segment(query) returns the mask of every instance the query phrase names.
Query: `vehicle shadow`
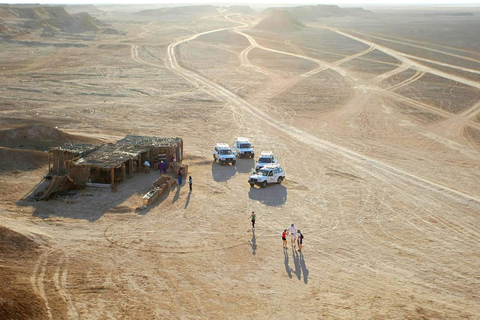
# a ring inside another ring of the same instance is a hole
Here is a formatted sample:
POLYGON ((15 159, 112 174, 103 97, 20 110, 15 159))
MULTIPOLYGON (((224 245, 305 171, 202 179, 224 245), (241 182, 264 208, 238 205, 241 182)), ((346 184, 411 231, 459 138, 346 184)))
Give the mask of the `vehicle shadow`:
POLYGON ((265 188, 251 187, 249 191, 249 198, 255 201, 258 201, 266 205, 271 206, 280 206, 286 203, 287 197, 287 189, 284 185, 272 184, 274 185, 269 185, 265 188))
POLYGON ((215 181, 220 182, 225 182, 232 178, 236 173, 236 169, 235 166, 229 165, 230 164, 220 165, 220 164, 213 161, 212 162, 212 175, 215 181))
POLYGON ((255 170, 255 160, 250 158, 241 158, 237 159, 235 167, 238 172, 241 173, 249 173, 255 170))

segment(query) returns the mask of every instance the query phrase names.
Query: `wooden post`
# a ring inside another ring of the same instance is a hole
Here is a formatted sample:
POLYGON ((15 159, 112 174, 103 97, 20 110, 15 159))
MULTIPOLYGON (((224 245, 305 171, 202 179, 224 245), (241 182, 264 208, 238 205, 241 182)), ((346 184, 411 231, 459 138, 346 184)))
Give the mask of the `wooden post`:
POLYGON ((112 168, 111 171, 111 183, 113 187, 115 183, 114 171, 114 168, 112 168))
POLYGON ((126 180, 126 168, 125 163, 122 163, 121 168, 122 178, 122 182, 125 182, 126 180))
POLYGON ((129 178, 132 178, 133 176, 133 159, 130 159, 129 162, 129 178))
POLYGON ((48 169, 49 175, 51 172, 51 167, 50 156, 50 152, 48 152, 48 169))

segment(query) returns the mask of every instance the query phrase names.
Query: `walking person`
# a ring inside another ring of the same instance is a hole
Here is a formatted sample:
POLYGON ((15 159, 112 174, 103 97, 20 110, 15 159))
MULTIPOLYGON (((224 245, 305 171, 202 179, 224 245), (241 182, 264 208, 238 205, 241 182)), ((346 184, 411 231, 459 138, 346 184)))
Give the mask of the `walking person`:
POLYGON ((301 251, 302 250, 303 240, 304 237, 300 230, 297 230, 298 235, 297 237, 298 247, 298 251, 301 251))
POLYGON ((255 213, 256 212, 252 211, 251 218, 252 225, 252 229, 255 229, 255 220, 256 218, 255 213))
POLYGON ((296 246, 296 228, 294 224, 291 224, 290 228, 289 229, 290 234, 291 238, 291 243, 293 248, 297 247, 296 246))
POLYGON ((150 164, 147 159, 144 163, 145 169, 145 173, 149 173, 150 171, 150 164))
POLYGON ((286 235, 287 237, 287 231, 289 230, 285 229, 284 230, 282 234, 283 248, 284 249, 288 249, 286 235))
POLYGON ((178 172, 178 181, 179 187, 182 183, 182 176, 183 174, 181 169, 179 169, 178 172))
POLYGON ((190 191, 192 191, 192 187, 193 181, 191 176, 189 176, 189 180, 188 180, 190 191))

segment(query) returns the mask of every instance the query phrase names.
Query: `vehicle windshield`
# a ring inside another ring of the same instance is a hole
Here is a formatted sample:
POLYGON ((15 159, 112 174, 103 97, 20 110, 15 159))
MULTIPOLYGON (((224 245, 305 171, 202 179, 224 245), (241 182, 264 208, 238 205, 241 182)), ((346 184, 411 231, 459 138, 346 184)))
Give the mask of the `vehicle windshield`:
POLYGON ((220 150, 220 154, 225 155, 232 154, 232 151, 230 150, 220 150))
POLYGON ((240 148, 251 148, 251 144, 247 143, 242 143, 241 145, 240 143, 240 148))
POLYGON ((261 163, 270 163, 272 162, 271 158, 259 158, 258 162, 261 163))
POLYGON ((269 170, 259 170, 258 175, 264 176, 268 176, 269 172, 269 170))

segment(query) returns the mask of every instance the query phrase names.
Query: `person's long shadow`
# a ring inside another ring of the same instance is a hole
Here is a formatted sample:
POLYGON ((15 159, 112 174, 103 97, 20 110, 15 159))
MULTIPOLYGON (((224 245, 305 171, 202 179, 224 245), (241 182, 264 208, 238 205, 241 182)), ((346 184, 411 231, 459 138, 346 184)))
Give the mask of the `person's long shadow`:
POLYGON ((309 272, 306 266, 303 254, 304 253, 300 252, 300 263, 304 278, 304 283, 307 284, 308 282, 308 276, 309 272))
POLYGON ((186 201, 185 206, 184 208, 186 209, 188 207, 192 191, 193 190, 190 190, 187 197, 186 201))
POLYGON ((286 249, 284 249, 284 262, 286 271, 290 279, 291 277, 292 279, 292 272, 291 274, 292 269, 289 267, 289 263, 288 250, 286 249))
POLYGON ((294 272, 298 279, 299 280, 301 280, 301 268, 299 255, 297 251, 292 247, 292 254, 293 256, 295 269, 294 272))
POLYGON ((256 253, 257 246, 256 243, 255 230, 256 229, 252 228, 252 237, 251 241, 252 249, 252 254, 255 255, 256 253))
POLYGON ((178 185, 177 190, 173 198, 172 203, 174 203, 178 200, 180 192, 181 186, 182 185, 178 185))

